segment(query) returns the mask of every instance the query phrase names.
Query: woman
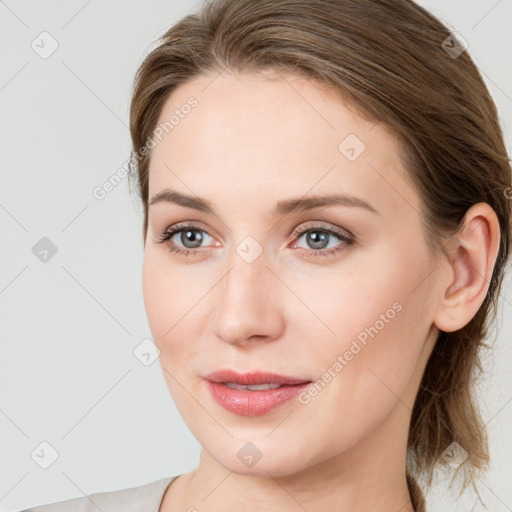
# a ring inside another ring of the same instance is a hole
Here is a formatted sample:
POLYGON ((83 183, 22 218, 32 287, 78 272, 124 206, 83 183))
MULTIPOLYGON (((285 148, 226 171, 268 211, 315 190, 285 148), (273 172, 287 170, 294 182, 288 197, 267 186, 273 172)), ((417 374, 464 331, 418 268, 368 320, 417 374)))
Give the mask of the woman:
POLYGON ((143 288, 146 311, 166 382, 181 415, 203 448, 197 469, 134 488, 98 494, 31 510, 134 510, 187 511, 275 510, 426 511, 420 483, 429 488, 436 468, 448 468, 464 487, 474 483, 489 461, 486 433, 472 391, 491 312, 496 307, 510 245, 510 167, 494 104, 464 44, 439 21, 412 1, 296 0, 217 0, 171 27, 137 72, 131 107, 131 132, 138 190, 144 207, 144 251, 143 288))

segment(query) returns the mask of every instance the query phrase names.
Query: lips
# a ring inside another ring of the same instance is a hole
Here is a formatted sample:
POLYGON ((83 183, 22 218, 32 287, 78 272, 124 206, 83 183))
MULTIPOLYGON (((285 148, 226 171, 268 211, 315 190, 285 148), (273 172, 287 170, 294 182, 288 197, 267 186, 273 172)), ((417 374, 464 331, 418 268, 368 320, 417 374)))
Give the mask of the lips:
POLYGON ((231 370, 220 370, 211 373, 205 376, 206 379, 212 382, 223 383, 229 382, 241 385, 255 385, 271 383, 271 384, 288 385, 293 385, 302 384, 308 382, 312 382, 308 379, 304 379, 286 376, 273 373, 256 371, 251 373, 240 374, 231 370))
POLYGON ((265 372, 257 372, 241 374, 230 370, 221 370, 208 374, 205 378, 206 384, 213 399, 227 411, 244 416, 256 416, 268 413, 286 402, 294 398, 308 387, 311 381, 309 380, 265 372), (263 386, 268 383, 271 386, 263 386), (251 386, 251 390, 245 386, 251 386))

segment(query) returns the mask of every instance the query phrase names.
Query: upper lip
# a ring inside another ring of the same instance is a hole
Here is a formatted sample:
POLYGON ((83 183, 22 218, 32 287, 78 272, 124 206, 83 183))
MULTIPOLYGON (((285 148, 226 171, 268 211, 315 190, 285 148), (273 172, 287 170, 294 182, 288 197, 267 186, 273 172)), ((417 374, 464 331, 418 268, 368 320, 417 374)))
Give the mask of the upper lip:
POLYGON ((222 383, 230 382, 245 385, 254 385, 270 383, 285 385, 294 385, 309 382, 311 380, 281 375, 273 373, 256 371, 243 374, 238 373, 232 370, 226 369, 228 370, 220 370, 212 372, 206 375, 205 379, 213 382, 222 383))

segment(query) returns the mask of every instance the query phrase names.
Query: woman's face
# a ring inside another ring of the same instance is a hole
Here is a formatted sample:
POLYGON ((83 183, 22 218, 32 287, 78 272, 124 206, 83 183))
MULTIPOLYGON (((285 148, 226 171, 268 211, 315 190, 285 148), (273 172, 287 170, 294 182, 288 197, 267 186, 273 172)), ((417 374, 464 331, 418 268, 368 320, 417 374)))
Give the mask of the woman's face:
POLYGON ((433 328, 436 276, 422 230, 419 195, 406 183, 394 136, 382 126, 366 121, 308 81, 292 75, 222 74, 215 79, 202 77, 178 87, 168 99, 161 114, 150 165, 149 200, 167 190, 170 194, 150 205, 143 268, 143 292, 148 319, 168 387, 186 424, 207 452, 228 469, 240 473, 286 475, 327 460, 348 461, 350 453, 360 461, 375 458, 375 450, 404 450, 409 417, 419 382, 437 330, 433 328), (281 387, 279 391, 233 390, 223 384, 212 385, 205 377, 217 370, 232 370, 238 373, 269 372, 311 383, 296 387, 281 387), (343 195, 353 199, 323 203, 323 198, 343 195), (174 226, 183 229, 159 243, 174 226), (291 391, 295 395, 281 402, 275 398, 291 391), (220 389, 221 399, 213 399, 212 388, 220 389))

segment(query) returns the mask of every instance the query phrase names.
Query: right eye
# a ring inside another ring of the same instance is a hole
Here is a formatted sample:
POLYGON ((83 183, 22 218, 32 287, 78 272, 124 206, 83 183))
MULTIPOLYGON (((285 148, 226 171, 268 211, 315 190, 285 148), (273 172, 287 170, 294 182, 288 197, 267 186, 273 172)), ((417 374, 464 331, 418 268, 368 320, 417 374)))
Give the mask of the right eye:
POLYGON ((200 244, 204 241, 205 235, 212 238, 206 231, 194 224, 187 223, 183 223, 171 227, 164 232, 159 238, 158 242, 167 246, 171 252, 186 256, 191 255, 195 255, 199 252, 203 252, 204 248, 199 248, 200 244), (184 246, 177 245, 176 241, 171 240, 178 234, 177 240, 184 246), (188 243, 190 246, 186 247, 188 243))

